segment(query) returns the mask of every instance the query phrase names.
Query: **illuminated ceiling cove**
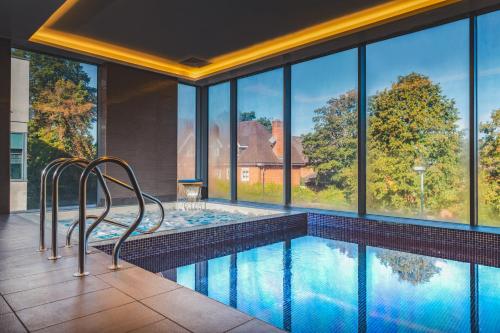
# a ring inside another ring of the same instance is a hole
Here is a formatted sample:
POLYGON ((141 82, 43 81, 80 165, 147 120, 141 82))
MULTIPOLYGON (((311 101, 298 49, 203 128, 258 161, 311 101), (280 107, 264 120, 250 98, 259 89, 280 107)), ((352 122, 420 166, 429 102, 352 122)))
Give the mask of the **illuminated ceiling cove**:
POLYGON ((76 0, 66 0, 31 37, 30 41, 92 56, 119 62, 153 70, 175 76, 192 80, 200 79, 277 55, 282 54, 324 41, 329 40, 378 25, 458 2, 461 0, 393 0, 351 13, 280 36, 234 51, 207 59, 208 64, 200 67, 193 67, 185 65, 176 60, 170 59, 147 52, 119 45, 91 37, 81 35, 53 28, 80 1, 76 0))

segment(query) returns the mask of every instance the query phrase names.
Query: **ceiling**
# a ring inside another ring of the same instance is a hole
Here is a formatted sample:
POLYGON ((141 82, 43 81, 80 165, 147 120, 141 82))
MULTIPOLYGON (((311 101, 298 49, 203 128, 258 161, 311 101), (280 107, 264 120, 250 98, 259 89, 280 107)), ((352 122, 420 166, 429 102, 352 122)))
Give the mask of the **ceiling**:
POLYGON ((198 79, 316 43, 441 6, 461 1, 459 0, 255 0, 250 1, 220 0, 201 1, 197 0, 54 0, 50 1, 28 0, 0 0, 0 35, 16 39, 24 39, 72 51, 154 70, 189 79, 198 79), (207 63, 197 65, 182 63, 187 59, 194 57, 207 63))

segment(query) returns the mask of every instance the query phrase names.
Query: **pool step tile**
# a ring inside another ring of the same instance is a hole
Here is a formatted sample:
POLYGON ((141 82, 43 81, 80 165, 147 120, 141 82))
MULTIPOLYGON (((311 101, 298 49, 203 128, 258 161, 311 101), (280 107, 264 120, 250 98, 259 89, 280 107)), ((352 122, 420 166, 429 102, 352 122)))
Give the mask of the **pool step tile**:
POLYGON ((152 273, 139 268, 131 268, 125 270, 107 273, 106 274, 98 275, 97 277, 128 295, 138 300, 146 298, 179 288, 181 288, 181 286, 171 281, 158 276, 152 273))
POLYGON ((85 294, 23 310, 16 312, 20 319, 30 331, 37 330, 96 313, 130 303, 135 301, 128 296, 113 288, 109 288, 102 290, 85 294))
POLYGON ((5 295, 5 298, 14 311, 18 311, 27 308, 33 307, 52 302, 103 289, 109 288, 110 286, 101 280, 91 276, 89 276, 82 279, 77 279, 65 282, 14 293, 5 295))
POLYGON ((142 300, 142 303, 155 310, 184 327, 193 332, 205 332, 209 333, 224 332, 236 327, 252 319, 252 317, 209 298, 186 288, 181 288, 142 300))
MULTIPOLYGON (((165 318, 161 315, 138 302, 134 302, 128 304, 107 310, 80 318, 52 326, 46 328, 37 332, 50 333, 61 333, 72 332, 87 333, 98 332, 115 333, 126 332, 158 322, 165 318)), ((170 330, 162 332, 172 332, 170 330)))

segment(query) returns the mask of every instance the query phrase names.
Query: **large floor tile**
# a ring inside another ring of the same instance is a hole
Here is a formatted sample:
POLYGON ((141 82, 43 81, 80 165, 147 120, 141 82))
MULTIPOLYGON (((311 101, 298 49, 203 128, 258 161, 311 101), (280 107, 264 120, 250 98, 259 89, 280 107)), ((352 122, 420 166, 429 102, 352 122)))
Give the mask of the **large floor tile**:
POLYGON ((186 288, 181 288, 143 300, 142 302, 170 319, 192 331, 197 332, 207 332, 211 333, 220 332, 224 332, 252 319, 252 318, 236 310, 226 306, 218 302, 186 288))
POLYGON ((10 294, 4 296, 9 305, 16 311, 64 299, 99 290, 109 288, 110 286, 101 280, 91 276, 86 277, 65 282, 14 293, 10 294))
POLYGON ((47 260, 32 264, 28 263, 19 265, 18 263, 10 265, 3 267, 0 271, 0 280, 4 280, 22 277, 35 274, 59 270, 66 268, 72 267, 76 267, 76 261, 72 258, 63 258, 55 261, 47 260))
POLYGON ((40 273, 23 277, 0 281, 0 294, 7 294, 36 288, 54 284, 68 281, 77 279, 79 278, 72 276, 76 269, 74 268, 68 268, 60 270, 40 273))
POLYGON ((12 311, 10 307, 1 295, 0 298, 0 315, 7 313, 13 312, 12 311))
POLYGON ((14 313, 10 313, 6 314, 0 315, 0 331, 4 333, 19 333, 26 332, 26 330, 16 317, 14 313))
MULTIPOLYGON (((58 332, 63 333, 69 332, 90 333, 94 332, 107 333, 118 333, 125 332, 157 322, 165 318, 161 315, 138 302, 134 302, 118 307, 73 320, 46 328, 39 332, 49 333, 48 332, 54 333, 58 332)), ((172 332, 171 330, 162 332, 172 332)))
POLYGON ((19 317, 29 330, 35 330, 58 324, 67 321, 85 316, 133 302, 134 300, 126 295, 113 288, 106 289, 62 300, 19 311, 17 313, 19 317))
POLYGON ((130 333, 162 333, 166 332, 171 333, 188 333, 189 331, 178 325, 172 321, 168 319, 164 319, 164 320, 157 322, 141 328, 130 331, 130 333))
POLYGON ((228 331, 228 333, 281 333, 286 332, 277 328, 262 321, 257 319, 254 319, 228 331))
POLYGON ((141 299, 149 297, 173 290, 181 287, 181 286, 171 281, 139 268, 132 268, 130 269, 122 270, 105 274, 99 275, 98 278, 136 299, 141 299))

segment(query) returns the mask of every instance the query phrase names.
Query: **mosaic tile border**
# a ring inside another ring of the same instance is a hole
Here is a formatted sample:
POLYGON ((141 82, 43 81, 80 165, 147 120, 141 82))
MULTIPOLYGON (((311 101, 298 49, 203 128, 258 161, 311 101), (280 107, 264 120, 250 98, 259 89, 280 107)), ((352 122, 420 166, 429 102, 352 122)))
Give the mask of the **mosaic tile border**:
MULTIPOLYGON (((190 249, 196 247, 227 241, 242 239, 270 233, 283 231, 288 229, 303 228, 307 228, 307 214, 303 213, 291 214, 270 217, 263 217, 255 220, 229 224, 217 225, 211 227, 181 232, 153 235, 146 237, 131 238, 122 245, 120 256, 122 259, 129 260, 174 251, 190 249)), ((114 246, 114 242, 103 245, 96 245, 95 247, 109 254, 114 246)))
POLYGON ((381 221, 369 219, 312 213, 308 213, 308 234, 313 236, 354 242, 374 246, 387 248, 455 260, 473 262, 493 266, 500 266, 500 235, 481 231, 436 227, 431 226, 381 221))
MULTIPOLYGON (((137 265, 150 267, 154 271, 160 271, 173 267, 232 253, 282 240, 289 237, 308 235, 351 242, 409 252, 425 255, 500 267, 500 234, 451 227, 433 226, 394 222, 365 218, 303 212, 296 214, 263 217, 258 219, 239 223, 216 225, 206 228, 166 234, 152 235, 148 237, 132 238, 123 245, 120 257, 129 261, 136 261, 137 265)), ((114 243, 94 246, 107 253, 111 253, 114 243)))

